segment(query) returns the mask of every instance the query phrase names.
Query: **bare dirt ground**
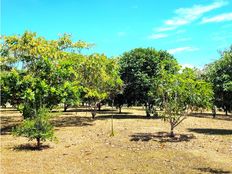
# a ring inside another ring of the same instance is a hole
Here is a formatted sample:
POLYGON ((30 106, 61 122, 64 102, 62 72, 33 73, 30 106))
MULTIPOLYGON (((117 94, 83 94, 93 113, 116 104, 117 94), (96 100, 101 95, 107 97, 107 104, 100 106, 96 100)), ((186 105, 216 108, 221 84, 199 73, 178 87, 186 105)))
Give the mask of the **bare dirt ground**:
POLYGON ((21 122, 21 114, 12 109, 1 110, 1 169, 0 173, 14 174, 35 173, 43 174, 86 173, 96 174, 111 173, 130 173, 136 174, 149 173, 153 174, 168 173, 178 174, 185 173, 189 174, 194 173, 232 173, 232 116, 226 116, 220 115, 215 120, 208 114, 194 114, 186 119, 180 126, 175 129, 176 137, 172 139, 168 137, 169 125, 159 119, 147 119, 144 115, 144 111, 140 108, 124 108, 122 114, 117 114, 117 111, 112 112, 107 108, 102 108, 106 110, 100 112, 97 116, 95 120, 92 120, 90 114, 80 109, 76 110, 72 109, 65 113, 53 113, 57 115, 52 121, 55 126, 55 132, 59 141, 58 143, 50 142, 43 143, 44 147, 42 150, 34 150, 35 141, 29 142, 26 138, 20 137, 13 137, 10 132, 13 126, 21 122), (115 136, 110 136, 111 132, 111 115, 114 114, 114 130, 115 136))

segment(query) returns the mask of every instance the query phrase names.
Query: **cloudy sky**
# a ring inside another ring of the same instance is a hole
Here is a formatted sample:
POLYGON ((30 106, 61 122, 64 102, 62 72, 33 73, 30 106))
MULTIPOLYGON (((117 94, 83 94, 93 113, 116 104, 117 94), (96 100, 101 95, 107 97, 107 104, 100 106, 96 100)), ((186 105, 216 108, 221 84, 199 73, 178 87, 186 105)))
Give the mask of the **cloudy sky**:
POLYGON ((185 66, 191 66, 202 67, 206 64, 216 60, 219 56, 218 51, 229 47, 232 43, 232 0, 64 0, 1 0, 1 35, 21 34, 26 30, 36 32, 40 35, 50 39, 56 39, 60 33, 66 33, 72 34, 74 40, 83 40, 88 42, 95 43, 95 47, 88 51, 90 53, 95 52, 104 53, 109 56, 116 56, 120 55, 125 51, 138 47, 150 47, 167 50, 176 57, 179 62, 185 66))

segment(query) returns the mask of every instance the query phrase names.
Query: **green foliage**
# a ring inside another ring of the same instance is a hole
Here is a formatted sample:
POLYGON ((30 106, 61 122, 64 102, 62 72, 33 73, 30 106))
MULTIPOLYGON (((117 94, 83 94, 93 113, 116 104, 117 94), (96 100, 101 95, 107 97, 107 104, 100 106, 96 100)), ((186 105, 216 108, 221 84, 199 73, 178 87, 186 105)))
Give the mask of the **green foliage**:
POLYGON ((13 129, 13 135, 18 136, 28 137, 29 141, 36 139, 37 141, 37 146, 40 147, 40 141, 44 141, 48 140, 53 141, 51 140, 56 140, 56 138, 54 135, 54 129, 52 125, 49 122, 50 115, 48 114, 48 110, 44 108, 40 108, 34 117, 31 117, 27 119, 25 119, 21 125, 13 129))
POLYGON ((225 110, 226 114, 229 110, 230 113, 232 110, 232 61, 232 45, 230 48, 226 50, 221 53, 221 58, 218 60, 210 64, 205 67, 205 79, 213 84, 214 96, 215 100, 214 103, 217 107, 221 107, 225 110))
POLYGON ((79 70, 80 74, 81 73, 80 77, 80 81, 83 87, 83 98, 90 101, 94 102, 98 102, 109 97, 111 93, 111 92, 116 91, 114 92, 120 91, 122 84, 122 82, 119 75, 117 62, 113 59, 108 59, 105 55, 93 54, 84 59, 79 70))
POLYGON ((102 100, 107 99, 111 97, 114 97, 117 93, 121 91, 122 85, 122 80, 120 79, 119 72, 119 67, 118 63, 116 59, 110 59, 103 55, 98 54, 94 54, 89 56, 83 57, 73 65, 76 67, 76 71, 78 72, 78 80, 82 86, 81 91, 81 97, 82 101, 85 101, 91 104, 93 108, 93 113, 92 111, 93 118, 96 114, 96 106, 98 102, 99 104, 102 100))
POLYGON ((1 96, 3 99, 1 104, 4 105, 8 102, 22 111, 25 118, 33 116, 33 112, 30 110, 37 110, 44 106, 51 109, 58 104, 62 102, 71 105, 79 101, 79 90, 80 86, 77 80, 77 74, 74 70, 70 61, 69 57, 71 53, 66 52, 70 50, 74 51, 75 49, 79 50, 82 48, 88 48, 89 44, 79 41, 75 43, 72 42, 70 36, 66 34, 62 36, 57 40, 47 40, 42 37, 37 37, 36 33, 26 32, 21 36, 5 36, 3 40, 3 45, 1 48, 1 56, 5 61, 7 65, 12 68, 6 73, 2 73, 1 76, 3 80, 1 82, 2 88, 1 96), (21 66, 14 67, 13 63, 21 64, 21 66))
POLYGON ((158 90, 158 85, 155 83, 161 80, 162 76, 160 75, 162 70, 164 70, 171 74, 172 74, 178 71, 178 66, 177 62, 172 55, 165 51, 160 50, 160 51, 150 48, 137 48, 123 54, 120 60, 120 67, 121 77, 125 84, 124 89, 124 95, 126 98, 126 102, 129 106, 137 103, 144 104, 148 110, 151 110, 153 105, 156 105, 157 100, 152 96, 157 95, 153 93, 158 90))
POLYGON ((174 136, 173 129, 177 126, 185 119, 185 116, 188 111, 188 109, 194 107, 193 106, 206 108, 211 106, 211 104, 213 97, 213 93, 212 86, 208 83, 203 80, 197 78, 197 74, 194 70, 189 68, 185 68, 180 72, 176 74, 169 74, 165 71, 163 71, 162 78, 159 85, 159 96, 164 108, 164 112, 161 116, 164 120, 169 122, 171 127, 171 136, 174 136))

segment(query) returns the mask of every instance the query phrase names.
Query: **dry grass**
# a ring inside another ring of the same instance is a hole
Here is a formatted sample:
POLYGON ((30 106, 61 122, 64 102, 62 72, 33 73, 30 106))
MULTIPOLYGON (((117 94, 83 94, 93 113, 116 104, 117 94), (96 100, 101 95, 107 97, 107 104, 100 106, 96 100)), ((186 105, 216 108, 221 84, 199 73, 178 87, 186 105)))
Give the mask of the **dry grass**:
POLYGON ((189 173, 232 173, 232 121, 231 117, 220 116, 216 119, 212 119, 208 114, 196 114, 187 118, 176 130, 177 134, 175 138, 169 138, 167 132, 170 126, 159 119, 147 119, 144 115, 144 111, 140 108, 134 108, 132 109, 124 108, 122 114, 118 114, 114 111, 114 120, 115 136, 110 138, 111 120, 112 111, 108 110, 100 112, 95 120, 92 120, 90 114, 79 110, 75 112, 62 113, 53 120, 59 142, 57 143, 45 142, 43 150, 35 150, 33 146, 35 142, 28 142, 26 138, 20 137, 14 137, 9 133, 12 127, 20 122, 21 116, 18 112, 10 110, 5 110, 1 112, 1 169, 0 173, 41 173, 45 174, 56 173, 125 173, 189 173))

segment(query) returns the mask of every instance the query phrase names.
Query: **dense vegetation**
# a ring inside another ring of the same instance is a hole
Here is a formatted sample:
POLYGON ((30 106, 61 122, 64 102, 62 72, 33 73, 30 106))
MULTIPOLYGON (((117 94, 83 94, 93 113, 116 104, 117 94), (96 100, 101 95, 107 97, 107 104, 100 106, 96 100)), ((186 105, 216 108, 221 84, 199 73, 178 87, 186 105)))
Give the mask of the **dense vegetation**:
POLYGON ((26 32, 20 36, 4 36, 1 48, 1 105, 4 106, 9 103, 23 113, 23 124, 13 130, 15 135, 26 136, 31 140, 36 138, 38 147, 42 144, 39 142, 47 139, 54 140, 53 128, 49 121, 49 115, 48 111, 53 109, 60 104, 64 104, 64 112, 71 106, 75 106, 81 103, 88 103, 94 120, 97 108, 104 101, 109 101, 120 109, 125 103, 129 106, 136 105, 144 105, 146 109, 146 113, 147 117, 160 117, 169 122, 171 128, 170 135, 174 136, 174 128, 180 124, 185 118, 186 114, 195 108, 211 108, 215 105, 224 109, 226 113, 231 112, 232 106, 232 47, 221 54, 221 58, 217 61, 209 65, 202 71, 196 69, 186 68, 182 68, 174 57, 166 51, 149 48, 137 48, 125 53, 121 56, 117 58, 108 58, 103 54, 97 54, 87 55, 81 54, 81 50, 86 49, 94 45, 81 41, 73 42, 70 35, 65 34, 56 40, 47 40, 42 37, 38 37, 36 33, 26 32))

